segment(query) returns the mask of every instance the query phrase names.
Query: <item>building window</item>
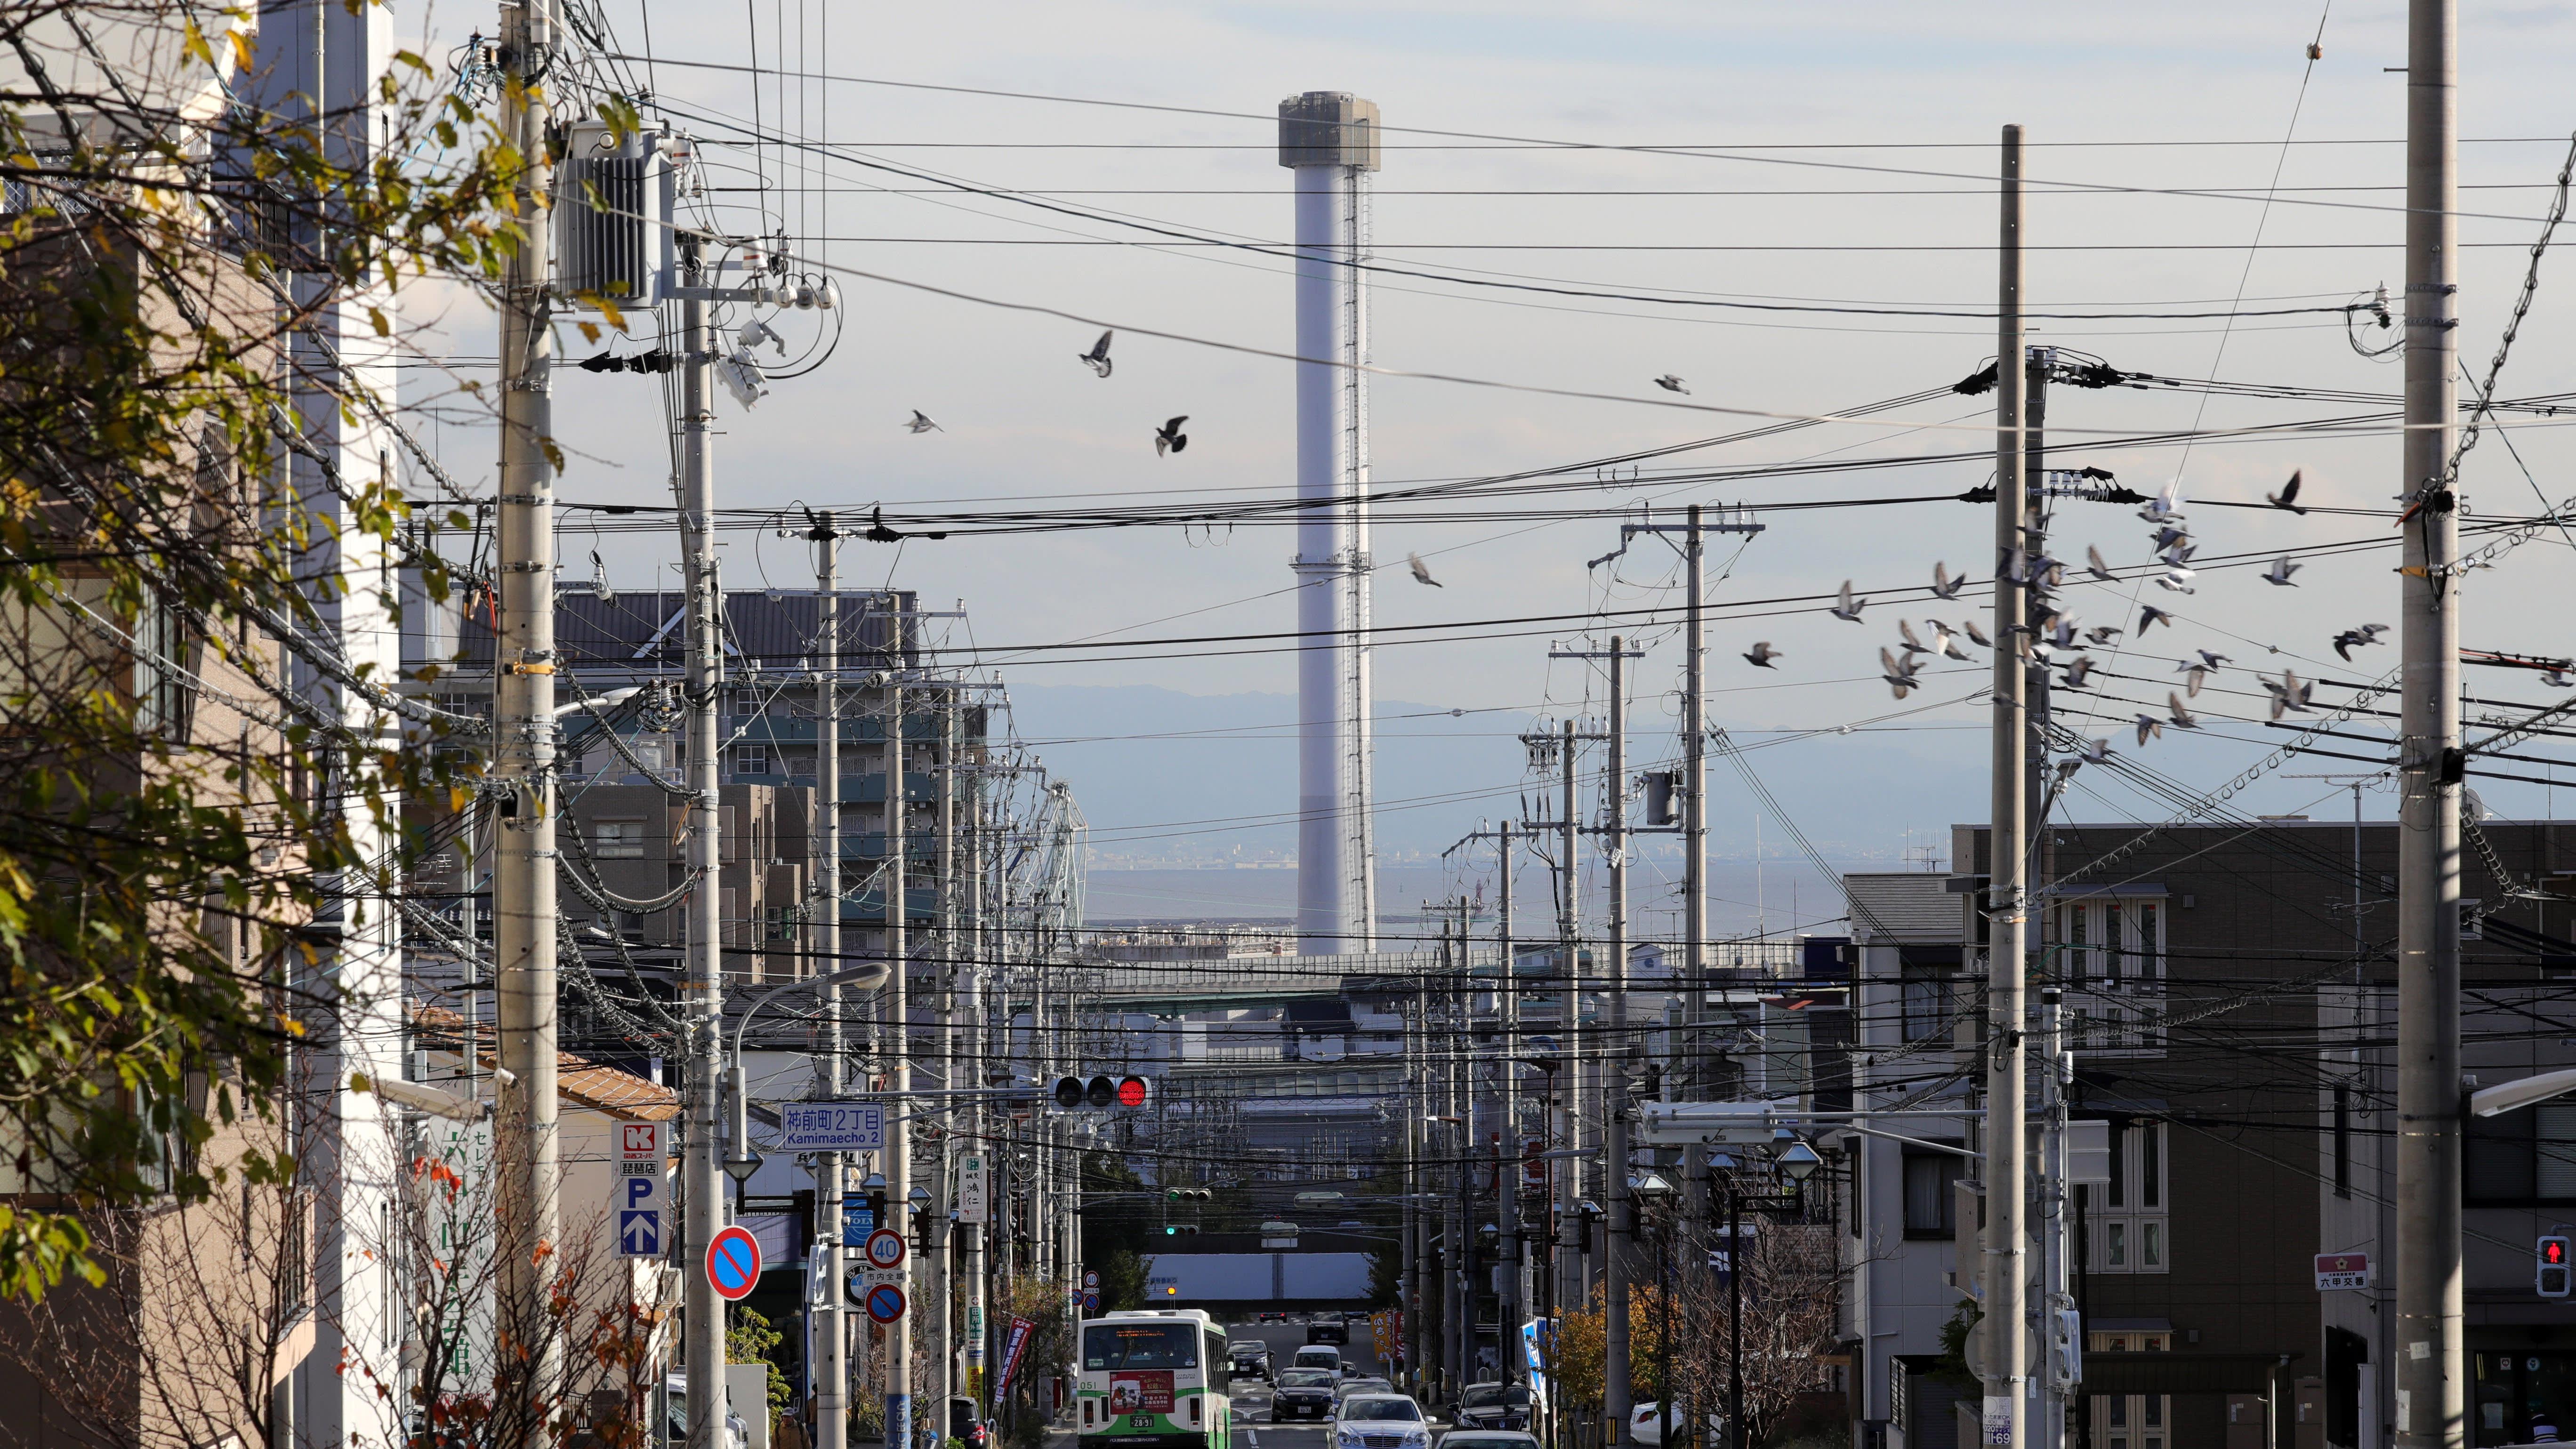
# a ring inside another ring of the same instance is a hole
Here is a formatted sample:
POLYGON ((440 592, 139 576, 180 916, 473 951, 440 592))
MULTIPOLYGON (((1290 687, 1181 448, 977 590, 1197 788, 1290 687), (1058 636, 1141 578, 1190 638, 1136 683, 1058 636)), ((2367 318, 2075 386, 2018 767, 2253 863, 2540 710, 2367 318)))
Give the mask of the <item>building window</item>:
POLYGON ((1906 1237, 1952 1237, 1956 1230, 1955 1196, 1952 1185, 1959 1174, 1957 1160, 1952 1154, 1908 1149, 1903 1156, 1904 1226, 1906 1237))
POLYGON ((593 828, 593 852, 597 858, 641 858, 644 854, 644 823, 641 819, 618 820, 603 819, 595 822, 593 828))
POLYGON ((1905 1042, 1920 1041, 1951 1029, 1962 951, 1956 946, 1900 946, 1899 951, 1901 1026, 1905 1042))
POLYGON ((2107 1273, 2162 1273, 2170 1271, 2166 1126, 2158 1122, 2116 1122, 2111 1123, 2110 1180, 2102 1191, 2102 1211, 2089 1213, 2092 1270, 2107 1273))
POLYGON ((2534 1205, 2576 1202, 2576 1103, 2551 1102, 2530 1109, 2467 1121, 2464 1146, 2464 1200, 2478 1206, 2534 1205))
POLYGON ((757 717, 762 714, 761 691, 751 688, 737 688, 731 691, 731 703, 730 712, 733 716, 741 718, 757 717))
POLYGON ((2069 1005, 2073 1012, 2076 1050, 2085 1052, 2159 1050, 2164 1046, 2165 906, 2161 899, 2101 899, 2066 903, 2058 907, 2055 923, 2069 1005))
POLYGON ((747 744, 735 746, 735 773, 740 774, 764 775, 770 772, 771 758, 769 746, 765 744, 747 744))
POLYGON ((2338 1197, 2348 1198, 2352 1196, 2351 1173, 2351 1087, 2339 1084, 2333 1087, 2333 1190, 2338 1197))
MULTIPOLYGON (((2171 1449, 2172 1413, 2170 1395, 2092 1395, 2090 1449, 2171 1449)), ((2088 1352, 2171 1352, 2170 1332, 2096 1332, 2088 1334, 2088 1352)))
POLYGON ((788 772, 792 778, 813 779, 817 772, 817 761, 815 755, 809 753, 788 757, 787 762, 788 772))
POLYGON ((794 907, 780 906, 763 907, 764 939, 768 941, 782 941, 791 939, 795 936, 796 914, 794 907))

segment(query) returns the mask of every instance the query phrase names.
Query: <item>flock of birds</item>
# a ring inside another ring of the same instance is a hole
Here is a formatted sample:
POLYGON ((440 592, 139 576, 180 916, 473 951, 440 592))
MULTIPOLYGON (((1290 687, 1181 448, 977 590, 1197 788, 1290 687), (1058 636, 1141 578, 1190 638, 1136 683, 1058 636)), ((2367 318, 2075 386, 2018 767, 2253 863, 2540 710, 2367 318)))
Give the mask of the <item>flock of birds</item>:
MULTIPOLYGON (((1160 457, 1185 451, 1190 438, 1181 430, 1188 420, 1187 414, 1170 418, 1153 433, 1156 455, 1160 457)), ((1114 366, 1110 353, 1114 333, 1112 329, 1104 331, 1087 351, 1077 354, 1077 360, 1087 366, 1098 378, 1107 379, 1112 375, 1114 366)), ((915 408, 905 426, 914 435, 946 429, 922 411, 915 408)))
MULTIPOLYGON (((1996 571, 1996 581, 2017 584, 2030 590, 2031 623, 2011 626, 2007 643, 2021 657, 2057 674, 2062 688, 2082 690, 2099 666, 2086 649, 2114 647, 2126 636, 2140 642, 2157 623, 2172 628, 2170 611, 2142 603, 2134 632, 2119 626, 2081 627, 2055 597, 2074 565, 2037 551, 2007 549, 1996 571)), ((1923 686, 1922 671, 1934 658, 1976 663, 1960 644, 1996 648, 1971 618, 1954 626, 1936 618, 1924 618, 1920 633, 1911 621, 1897 620, 1900 643, 1879 648, 1880 676, 1900 701, 1923 686)), ((2198 549, 2183 522, 2178 479, 2140 507, 2139 516, 2154 527, 2150 539, 2160 570, 2149 577, 2162 589, 2187 595, 2197 590, 2191 560, 2198 549)), ((2168 690, 2167 713, 2135 713, 2134 733, 2139 748, 2169 729, 2193 730, 2201 724, 2185 700, 2198 697, 2208 680, 2234 661, 2225 655, 2198 649, 2177 663, 2181 687, 2168 690)), ((2313 684, 2285 667, 2277 679, 2256 674, 2269 696, 2270 718, 2310 712, 2313 684)), ((2330 642, 2339 657, 2350 661, 2353 649, 2381 643, 2390 626, 2372 623, 2342 630, 2330 642)), ((1828 612, 1835 618, 1858 625, 1869 603, 1845 580, 1828 612)), ((1938 600, 1957 600, 1968 580, 1936 560, 1930 592, 1938 600)), ((2303 477, 2295 471, 2280 492, 2265 495, 2271 507, 2304 516, 2308 509, 2298 502, 2303 477)), ((2108 738, 2096 738, 2058 770, 2061 779, 2082 763, 2105 763, 2113 754, 2108 738)), ((2122 580, 2097 547, 2087 545, 2082 573, 2103 583, 2122 580)), ((2258 576, 2272 586, 2291 587, 2301 566, 2283 555, 2258 576)), ((1775 668, 1784 654, 1768 641, 1758 641, 1742 657, 1757 668, 1775 668)), ((1681 378, 1665 377, 1657 383, 1681 392, 1681 378)))

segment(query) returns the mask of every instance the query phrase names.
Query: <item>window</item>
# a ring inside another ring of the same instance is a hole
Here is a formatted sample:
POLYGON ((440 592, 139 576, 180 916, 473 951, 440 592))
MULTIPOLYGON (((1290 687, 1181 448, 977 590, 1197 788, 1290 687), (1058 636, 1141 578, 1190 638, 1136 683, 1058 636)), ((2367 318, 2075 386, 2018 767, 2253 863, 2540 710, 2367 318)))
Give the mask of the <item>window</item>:
POLYGON ((1083 1366, 1088 1370, 1196 1368, 1199 1330, 1189 1323, 1119 1323, 1094 1325, 1083 1330, 1083 1366))
POLYGON ((751 688, 737 688, 731 691, 731 701, 730 714, 744 718, 759 716, 762 712, 761 691, 751 688))
POLYGON ((2170 1271, 2165 1124, 2114 1120, 2110 1132, 2110 1181, 2102 1190, 2101 1211, 2087 1210, 2091 1270, 2106 1273, 2162 1273, 2170 1271))
MULTIPOLYGON (((2172 1408, 2170 1395, 2091 1395, 2091 1449, 2171 1449, 2172 1408)), ((2171 1332, 2095 1332, 2088 1334, 2088 1352, 2171 1352, 2171 1332)))
POLYGON ((1904 1227, 1907 1237, 1952 1237, 1956 1231, 1953 1180, 1959 1176, 1958 1159, 1950 1154, 1909 1149, 1903 1156, 1904 1182, 1904 1227))
POLYGON ((2165 1040, 2161 1024, 2165 973, 2165 902, 2160 898, 2105 899, 2071 902, 2058 907, 2055 924, 2063 977, 2073 1012, 2076 1050, 2085 1052, 2161 1050, 2165 1040))
POLYGON ((593 823, 593 854, 600 859, 641 858, 644 854, 644 822, 639 819, 614 820, 602 819, 593 823))
POLYGON ((2487 1118, 2469 1118, 2464 1146, 2464 1200, 2477 1206, 2505 1206, 2576 1202, 2576 1103, 2561 1101, 2487 1118))
POLYGON ((2352 1196, 2351 1165, 2351 1087, 2339 1084, 2333 1088, 2333 1189, 2337 1197, 2348 1198, 2352 1196))
POLYGON ((808 753, 789 757, 787 761, 788 774, 792 777, 811 780, 817 774, 817 763, 815 754, 808 753))
POLYGON ((796 915, 795 908, 783 906, 764 906, 764 939, 770 941, 782 941, 791 939, 795 936, 796 915))
POLYGON ((1904 1040, 1911 1042, 1932 1037, 1951 1029, 1962 951, 1956 946, 1900 946, 1899 951, 1901 1021, 1904 1040))
POLYGON ((770 748, 765 744, 747 744, 736 745, 734 769, 737 774, 765 775, 770 772, 771 759, 770 748))

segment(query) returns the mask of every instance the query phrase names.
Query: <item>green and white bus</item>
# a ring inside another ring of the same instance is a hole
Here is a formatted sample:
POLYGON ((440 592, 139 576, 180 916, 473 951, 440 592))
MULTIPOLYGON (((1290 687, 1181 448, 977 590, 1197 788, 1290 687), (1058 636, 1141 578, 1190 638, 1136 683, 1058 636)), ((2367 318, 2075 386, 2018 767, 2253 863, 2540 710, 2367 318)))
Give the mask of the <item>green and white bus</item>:
POLYGON ((1081 1372, 1077 1423, 1082 1449, 1230 1449, 1227 1341, 1219 1324, 1202 1310, 1136 1310, 1083 1319, 1080 1325, 1081 1372))

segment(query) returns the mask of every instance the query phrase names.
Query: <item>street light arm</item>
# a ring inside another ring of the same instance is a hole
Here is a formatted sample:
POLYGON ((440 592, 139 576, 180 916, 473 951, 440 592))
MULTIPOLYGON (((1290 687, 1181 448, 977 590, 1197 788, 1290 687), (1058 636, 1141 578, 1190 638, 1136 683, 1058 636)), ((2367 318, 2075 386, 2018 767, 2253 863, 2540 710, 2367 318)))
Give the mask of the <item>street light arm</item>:
POLYGON ((2469 1108, 2473 1116, 2489 1117, 2548 1100, 2576 1091, 2576 1069, 2564 1069, 2545 1073, 2476 1091, 2469 1096, 2469 1108))
POLYGON ((849 985, 861 990, 871 990, 882 986, 892 973, 890 964, 881 960, 841 968, 766 989, 755 996, 734 1029, 732 1057, 739 1062, 742 1041, 753 1016, 773 998, 790 991, 836 985, 849 985))

